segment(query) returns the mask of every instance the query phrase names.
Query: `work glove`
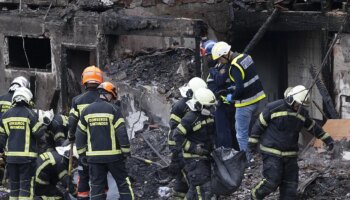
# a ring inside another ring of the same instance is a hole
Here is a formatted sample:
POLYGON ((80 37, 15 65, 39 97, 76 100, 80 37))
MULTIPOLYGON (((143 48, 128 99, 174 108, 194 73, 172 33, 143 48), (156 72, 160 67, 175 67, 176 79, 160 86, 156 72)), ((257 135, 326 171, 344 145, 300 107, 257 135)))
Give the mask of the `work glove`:
POLYGON ((257 154, 258 150, 258 146, 257 143, 251 143, 249 142, 248 144, 247 153, 253 155, 257 154))
POLYGON ((62 143, 63 144, 59 146, 69 146, 67 145, 71 144, 71 140, 70 142, 69 139, 65 139, 67 140, 63 140, 65 141, 62 143))
POLYGON ((87 167, 88 165, 87 158, 88 157, 85 156, 81 157, 80 162, 83 166, 87 167))
POLYGON ((69 185, 69 188, 68 189, 70 194, 75 197, 77 196, 77 189, 76 185, 71 182, 69 185))
POLYGON ((130 152, 126 153, 123 152, 122 155, 126 158, 130 157, 131 155, 131 153, 130 152))
POLYGON ((69 144, 75 141, 75 134, 68 134, 68 140, 70 143, 69 144))
POLYGON ((51 120, 47 117, 45 116, 43 119, 43 123, 48 126, 49 124, 50 126, 51 120))
POLYGON ((204 148, 203 149, 203 144, 197 144, 195 149, 194 150, 195 154, 200 155, 205 155, 209 154, 209 151, 204 148))
POLYGON ((233 101, 232 96, 232 94, 228 94, 226 97, 226 101, 230 103, 234 102, 233 101))
POLYGON ((331 142, 327 145, 327 151, 332 151, 334 147, 334 142, 333 141, 331 142))

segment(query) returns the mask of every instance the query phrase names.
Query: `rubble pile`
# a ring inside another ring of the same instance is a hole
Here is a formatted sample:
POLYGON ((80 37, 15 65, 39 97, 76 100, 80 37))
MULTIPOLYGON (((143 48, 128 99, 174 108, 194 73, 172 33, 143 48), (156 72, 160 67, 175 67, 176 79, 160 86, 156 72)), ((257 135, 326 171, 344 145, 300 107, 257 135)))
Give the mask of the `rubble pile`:
POLYGON ((184 48, 178 48, 169 50, 145 52, 134 55, 130 55, 126 58, 114 61, 115 62, 110 63, 108 72, 109 76, 113 78, 116 82, 122 81, 131 85, 131 86, 146 85, 157 86, 157 91, 161 94, 165 94, 167 98, 174 97, 179 97, 179 93, 176 89, 181 86, 191 78, 194 76, 195 67, 194 58, 194 53, 192 50, 184 48))
MULTIPOLYGON (((329 153, 322 149, 318 149, 311 147, 305 151, 301 151, 298 163, 300 168, 299 175, 299 187, 298 191, 300 200, 314 199, 321 200, 332 199, 337 200, 350 199, 350 172, 348 168, 350 161, 347 161, 342 158, 342 152, 349 149, 349 143, 341 143, 337 142, 334 153, 329 153)), ((130 158, 127 165, 130 175, 134 181, 133 186, 136 198, 141 199, 171 199, 171 197, 160 197, 158 193, 160 187, 171 188, 173 184, 173 180, 167 172, 166 164, 156 155, 143 138, 146 138, 161 155, 166 162, 170 162, 170 157, 171 153, 166 145, 167 137, 167 130, 163 129, 155 129, 148 131, 136 131, 135 138, 131 140, 132 150, 132 155, 151 160, 161 165, 151 164, 146 163, 134 158, 130 158)), ((262 178, 262 161, 260 156, 257 156, 255 166, 251 169, 247 169, 241 186, 234 194, 227 196, 220 196, 219 200, 249 200, 251 190, 262 178)), ((278 190, 264 199, 268 200, 278 199, 278 190)))
POLYGON ((133 188, 136 198, 141 199, 159 199, 158 190, 159 187, 165 186, 171 181, 167 172, 167 164, 158 157, 146 142, 145 139, 149 141, 152 145, 162 156, 166 161, 166 162, 170 163, 170 152, 166 145, 167 139, 166 131, 159 129, 155 129, 149 131, 139 132, 141 131, 136 132, 135 137, 130 141, 132 149, 131 152, 132 157, 128 160, 127 165, 127 169, 129 170, 129 174, 132 180, 133 188), (161 167, 153 163, 149 164, 138 159, 133 158, 133 156, 137 156, 139 158, 147 159, 157 163, 161 165, 161 167))

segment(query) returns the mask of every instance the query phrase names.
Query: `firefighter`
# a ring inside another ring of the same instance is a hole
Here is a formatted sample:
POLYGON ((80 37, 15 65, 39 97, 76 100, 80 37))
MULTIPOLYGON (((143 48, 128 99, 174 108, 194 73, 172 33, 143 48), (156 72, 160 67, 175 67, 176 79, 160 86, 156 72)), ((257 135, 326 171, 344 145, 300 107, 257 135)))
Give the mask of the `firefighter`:
POLYGON ((249 139, 249 147, 250 151, 254 151, 255 147, 260 143, 260 150, 263 160, 263 173, 264 179, 255 186, 252 190, 252 199, 262 199, 274 191, 279 187, 280 195, 279 199, 284 200, 293 200, 297 199, 298 178, 298 166, 297 161, 299 132, 304 128, 321 140, 327 145, 329 150, 333 150, 333 139, 313 120, 309 117, 308 112, 305 107, 309 105, 309 98, 308 91, 303 85, 298 85, 290 90, 286 98, 269 103, 260 115, 253 127, 251 135, 249 139))
POLYGON ((120 196, 120 200, 129 200, 134 199, 134 195, 125 165, 126 157, 130 156, 130 149, 129 140, 124 120, 119 107, 112 103, 110 101, 117 99, 117 92, 115 86, 109 82, 105 82, 98 86, 100 94, 100 98, 85 108, 81 115, 76 136, 77 136, 76 142, 79 155, 85 165, 88 164, 90 169, 91 195, 90 199, 106 199, 106 195, 105 188, 107 184, 107 173, 110 172, 118 186, 120 196))
POLYGON ((33 109, 38 113, 40 119, 44 116, 52 116, 53 118, 47 129, 45 133, 45 139, 44 143, 39 145, 42 153, 46 151, 52 151, 56 148, 54 147, 62 146, 64 143, 67 137, 68 131, 68 116, 58 114, 54 115, 53 110, 47 111, 33 109))
MULTIPOLYGON (((37 166, 35 180, 35 191, 36 199, 44 199, 42 200, 51 199, 62 199, 66 196, 68 196, 68 193, 63 194, 57 187, 61 187, 65 189, 69 186, 69 190, 68 192, 74 196, 76 193, 75 188, 70 176, 68 176, 68 170, 70 146, 62 146, 54 148, 57 149, 52 151, 41 153, 36 162, 37 166), (57 186, 59 182, 62 185, 57 186)), ((75 145, 73 151, 73 156, 78 159, 78 156, 75 145)))
MULTIPOLYGON (((15 88, 23 87, 30 88, 30 84, 28 80, 24 77, 23 76, 19 76, 19 77, 14 78, 10 85, 8 92, 9 93, 3 94, 5 95, 0 96, 0 121, 4 112, 5 113, 11 106, 12 104, 12 99, 14 92, 17 89, 15 88)), ((5 164, 3 154, 3 149, 0 149, 0 157, 1 155, 0 162, 0 180, 3 180, 5 164)))
MULTIPOLYGON (((232 47, 225 42, 217 42, 212 49, 212 56, 213 60, 217 60, 221 64, 228 64, 230 65, 229 69, 225 72, 235 87, 233 91, 225 97, 228 102, 233 102, 236 108, 235 115, 235 122, 236 134, 240 149, 240 150, 247 151, 248 138, 249 134, 250 127, 253 115, 258 110, 258 104, 262 99, 266 98, 260 79, 256 72, 256 68, 253 60, 251 56, 243 53, 240 54, 230 51, 232 47)), ((247 154, 248 161, 251 156, 247 154)))
POLYGON ((29 89, 30 88, 30 84, 28 80, 24 77, 22 76, 18 76, 20 77, 17 77, 12 81, 7 94, 0 96, 0 120, 2 116, 11 106, 12 104, 12 99, 15 89, 21 87, 25 87, 29 89))
POLYGON ((209 89, 201 88, 194 92, 193 98, 187 102, 187 104, 191 111, 187 112, 185 116, 181 119, 181 123, 176 127, 174 135, 177 149, 183 153, 184 162, 185 164, 184 169, 189 185, 189 189, 186 195, 186 199, 189 200, 198 199, 209 200, 212 196, 210 187, 211 171, 211 165, 208 156, 213 147, 214 121, 212 117, 213 108, 215 108, 216 100, 215 96, 209 89))
MULTIPOLYGON (((82 110, 90 104, 94 102, 99 96, 97 89, 98 85, 103 82, 103 75, 102 71, 98 68, 94 66, 90 66, 85 68, 82 74, 82 83, 86 90, 84 93, 73 98, 72 105, 69 116, 69 128, 68 139, 71 143, 75 141, 75 135, 78 123, 82 110)), ((89 189, 90 191, 89 182, 89 168, 85 165, 81 165, 82 169, 78 170, 79 175, 78 192, 77 196, 78 200, 85 200, 89 199, 89 189)))
POLYGON ((15 90, 12 99, 12 103, 13 107, 3 114, 2 119, 0 122, 0 149, 6 148, 5 152, 7 164, 7 169, 10 185, 10 199, 33 199, 34 193, 34 180, 36 165, 35 161, 37 157, 37 152, 36 141, 42 137, 46 128, 46 125, 50 123, 51 119, 47 118, 44 118, 45 125, 39 121, 36 113, 31 109, 28 108, 33 96, 30 90, 24 87, 20 87, 15 90))
POLYGON ((212 60, 211 56, 212 47, 217 43, 209 40, 205 43, 205 53, 207 57, 207 60, 211 60, 213 61, 209 62, 211 65, 209 69, 209 73, 207 79, 208 88, 215 94, 218 101, 215 112, 216 136, 215 143, 217 147, 233 148, 239 150, 237 139, 235 135, 234 124, 234 116, 235 110, 231 102, 226 101, 226 96, 229 92, 233 90, 233 85, 228 76, 226 72, 230 65, 217 63, 217 62, 212 60))
POLYGON ((177 151, 175 144, 175 142, 173 137, 173 133, 176 128, 181 121, 182 117, 189 111, 189 109, 186 102, 192 98, 193 94, 197 89, 202 88, 206 88, 207 84, 201 78, 195 77, 190 80, 186 86, 179 88, 181 95, 183 98, 178 101, 172 106, 169 124, 170 130, 168 137, 168 144, 172 152, 171 163, 169 169, 170 173, 175 176, 175 184, 173 189, 174 191, 174 196, 177 197, 183 198, 186 194, 188 190, 188 186, 182 172, 183 166, 184 165, 181 154, 181 151, 177 151))

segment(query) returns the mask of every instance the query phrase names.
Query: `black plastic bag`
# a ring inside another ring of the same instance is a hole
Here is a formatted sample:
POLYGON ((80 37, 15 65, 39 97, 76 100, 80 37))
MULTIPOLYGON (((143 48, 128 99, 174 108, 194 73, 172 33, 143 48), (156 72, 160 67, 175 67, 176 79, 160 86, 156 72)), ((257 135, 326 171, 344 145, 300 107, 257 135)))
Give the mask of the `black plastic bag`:
POLYGON ((235 151, 234 149, 221 147, 216 149, 212 153, 212 157, 214 160, 213 166, 213 170, 211 182, 212 193, 219 195, 226 195, 231 194, 239 188, 244 177, 244 174, 247 163, 246 154, 244 151, 235 151))

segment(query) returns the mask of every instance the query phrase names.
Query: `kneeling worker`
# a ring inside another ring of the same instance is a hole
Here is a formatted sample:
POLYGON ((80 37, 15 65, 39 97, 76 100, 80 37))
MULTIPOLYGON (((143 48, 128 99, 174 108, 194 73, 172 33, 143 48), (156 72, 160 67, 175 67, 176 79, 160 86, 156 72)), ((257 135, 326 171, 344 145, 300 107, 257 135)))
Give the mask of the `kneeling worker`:
MULTIPOLYGON (((35 194, 38 198, 36 199, 63 199, 65 195, 69 194, 63 194, 58 190, 57 185, 60 182, 63 188, 67 188, 69 185, 69 193, 74 196, 77 193, 71 179, 68 175, 68 170, 67 172, 69 162, 69 158, 70 146, 66 146, 64 147, 56 147, 56 151, 45 152, 40 155, 37 160, 36 180, 35 190, 35 194)), ((77 151, 74 145, 73 152, 73 156, 78 159, 77 151)))

